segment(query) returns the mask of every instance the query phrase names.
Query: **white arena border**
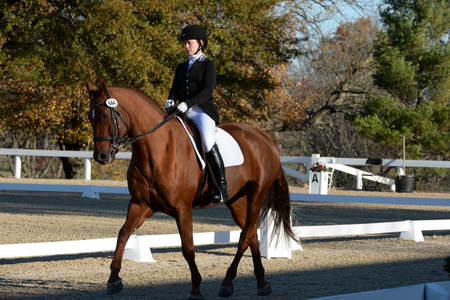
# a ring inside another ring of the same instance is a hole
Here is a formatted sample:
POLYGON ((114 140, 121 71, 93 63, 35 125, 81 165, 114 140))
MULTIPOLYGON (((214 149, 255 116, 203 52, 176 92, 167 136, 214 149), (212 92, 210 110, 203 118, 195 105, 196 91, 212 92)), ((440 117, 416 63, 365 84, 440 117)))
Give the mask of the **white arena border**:
POLYGON ((400 287, 396 288, 384 289, 354 293, 325 297, 315 298, 311 298, 308 300, 362 300, 360 299, 369 300, 400 300, 404 299, 409 300, 446 300, 450 299, 450 281, 442 281, 440 282, 434 282, 400 287))
MULTIPOLYGON (((0 259, 11 258, 17 258, 43 256, 64 255, 103 252, 110 252, 115 250, 117 238, 106 238, 102 239, 96 239, 35 243, 8 244, 0 245, 0 259)), ((124 258, 140 262, 154 262, 150 248, 173 247, 181 247, 181 240, 179 234, 147 235, 142 236, 132 235, 126 245, 124 258)), ((194 244, 197 246, 224 243, 234 243, 239 241, 240 230, 234 231, 212 232, 194 233, 194 244)))
MULTIPOLYGON (((425 241, 421 231, 436 230, 450 230, 450 220, 430 220, 410 221, 406 221, 375 223, 340 225, 294 226, 293 230, 296 236, 300 238, 333 237, 343 236, 376 234, 400 232, 400 238, 421 242, 425 241)), ((76 254, 115 251, 117 238, 98 239, 34 243, 8 244, 0 245, 0 259, 76 254)), ((125 258, 140 262, 154 262, 150 248, 181 247, 181 242, 179 234, 163 234, 161 235, 146 235, 140 236, 132 235, 126 246, 125 258)), ((283 243, 270 243, 269 234, 265 230, 262 234, 259 229, 261 254, 267 258, 280 257, 291 258, 291 250, 304 250, 298 245, 287 246, 283 243)), ((241 230, 232 231, 212 232, 194 233, 194 242, 195 246, 229 243, 238 243, 241 230)))

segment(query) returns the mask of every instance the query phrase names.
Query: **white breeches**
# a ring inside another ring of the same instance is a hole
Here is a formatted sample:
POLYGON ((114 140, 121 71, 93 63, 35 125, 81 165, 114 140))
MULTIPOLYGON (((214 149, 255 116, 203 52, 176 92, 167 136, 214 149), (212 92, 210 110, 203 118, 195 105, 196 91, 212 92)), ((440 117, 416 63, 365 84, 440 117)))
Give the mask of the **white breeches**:
POLYGON ((206 152, 209 152, 214 145, 215 144, 216 124, 214 120, 198 106, 194 106, 187 110, 186 115, 189 119, 193 121, 199 130, 206 152))

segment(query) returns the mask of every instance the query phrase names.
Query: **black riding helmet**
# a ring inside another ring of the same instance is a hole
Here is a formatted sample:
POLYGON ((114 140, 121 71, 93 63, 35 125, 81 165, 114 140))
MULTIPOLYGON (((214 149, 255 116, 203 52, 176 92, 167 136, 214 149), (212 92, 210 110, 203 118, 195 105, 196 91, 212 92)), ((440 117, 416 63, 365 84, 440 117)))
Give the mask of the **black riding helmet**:
POLYGON ((183 29, 180 36, 180 41, 184 41, 192 39, 203 41, 203 46, 202 44, 201 48, 205 49, 207 45, 208 41, 206 33, 203 28, 199 25, 193 24, 195 25, 189 25, 183 28, 183 29))

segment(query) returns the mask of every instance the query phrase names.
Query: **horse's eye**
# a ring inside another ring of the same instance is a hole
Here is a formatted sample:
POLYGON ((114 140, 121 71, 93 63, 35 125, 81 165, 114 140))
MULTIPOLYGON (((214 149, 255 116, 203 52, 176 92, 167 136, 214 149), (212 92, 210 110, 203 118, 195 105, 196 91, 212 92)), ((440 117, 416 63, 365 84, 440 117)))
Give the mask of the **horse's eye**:
POLYGON ((106 113, 100 113, 100 118, 101 120, 105 120, 108 119, 109 115, 106 113))

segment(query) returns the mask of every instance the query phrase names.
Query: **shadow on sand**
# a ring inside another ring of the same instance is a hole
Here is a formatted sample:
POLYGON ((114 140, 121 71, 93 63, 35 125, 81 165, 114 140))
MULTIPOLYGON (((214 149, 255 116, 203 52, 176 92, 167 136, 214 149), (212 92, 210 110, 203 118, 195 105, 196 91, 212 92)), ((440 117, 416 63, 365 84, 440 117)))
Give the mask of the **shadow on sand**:
MULTIPOLYGON (((448 275, 443 270, 443 258, 431 258, 433 259, 404 261, 400 262, 350 266, 311 270, 302 270, 267 274, 267 278, 272 286, 273 294, 259 299, 305 299, 340 294, 410 285, 426 282, 441 281, 448 280, 448 275), (409 276, 412 272, 415 276, 409 276)), ((86 282, 72 283, 64 280, 56 281, 22 280, 0 277, 0 299, 6 295, 1 292, 7 290, 9 286, 15 285, 16 295, 10 295, 5 299, 175 299, 187 299, 190 289, 190 282, 171 282, 163 284, 154 284, 150 282, 143 286, 135 286, 127 285, 127 278, 123 277, 125 288, 121 293, 110 297, 105 294, 105 286, 86 282), (50 284, 61 288, 46 290, 50 284), (30 291, 30 285, 34 289, 40 289, 40 291, 30 291), (30 296, 30 294, 38 295, 40 296, 30 296)), ((256 281, 253 276, 238 276, 234 282, 235 286, 234 295, 229 299, 257 299, 256 292, 256 281)), ((224 299, 217 296, 218 289, 221 283, 221 279, 204 279, 202 283, 202 292, 206 299, 224 299)))

